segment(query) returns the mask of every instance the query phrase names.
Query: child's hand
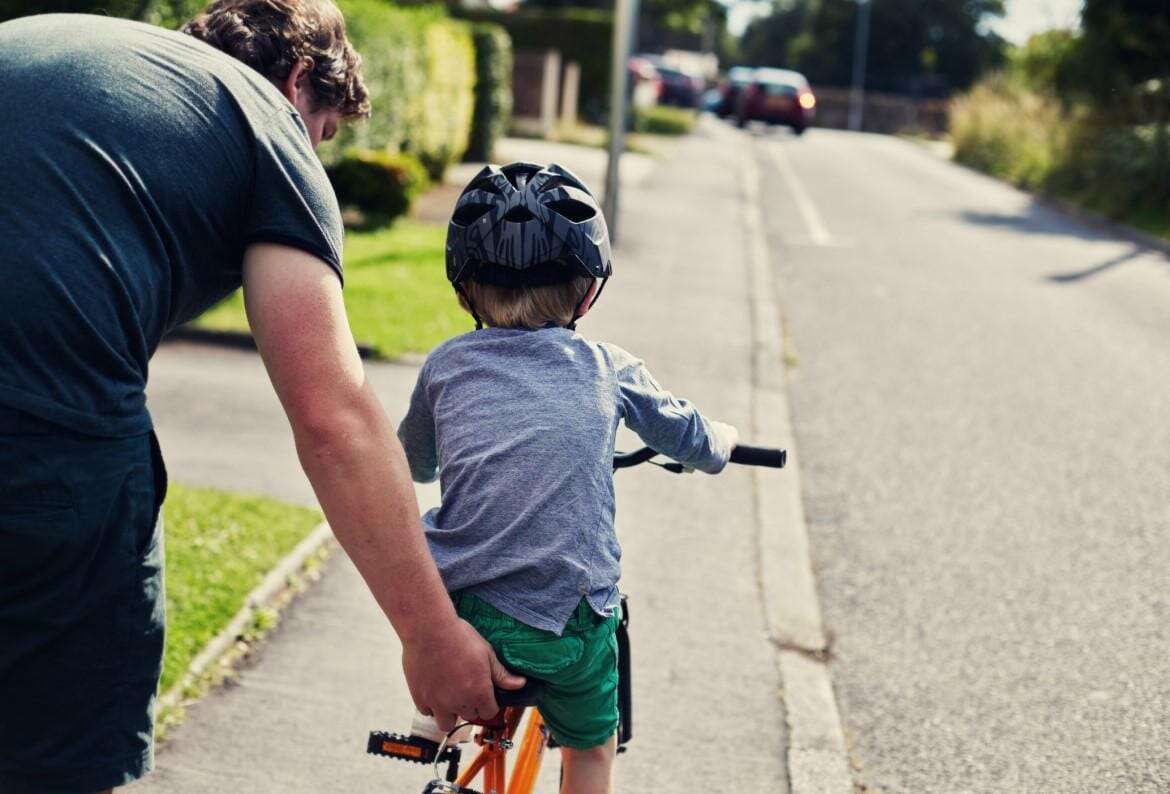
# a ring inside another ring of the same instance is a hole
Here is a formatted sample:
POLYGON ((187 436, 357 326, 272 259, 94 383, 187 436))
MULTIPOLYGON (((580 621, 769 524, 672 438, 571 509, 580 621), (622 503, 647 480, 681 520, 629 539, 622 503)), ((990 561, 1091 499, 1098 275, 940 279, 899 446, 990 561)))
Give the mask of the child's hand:
POLYGON ((491 647, 470 624, 460 619, 440 630, 403 644, 403 667, 408 686, 416 706, 423 714, 432 715, 442 730, 449 731, 454 727, 457 716, 476 719, 490 719, 499 711, 493 692, 493 685, 509 690, 521 688, 527 680, 511 673, 498 661, 491 647))

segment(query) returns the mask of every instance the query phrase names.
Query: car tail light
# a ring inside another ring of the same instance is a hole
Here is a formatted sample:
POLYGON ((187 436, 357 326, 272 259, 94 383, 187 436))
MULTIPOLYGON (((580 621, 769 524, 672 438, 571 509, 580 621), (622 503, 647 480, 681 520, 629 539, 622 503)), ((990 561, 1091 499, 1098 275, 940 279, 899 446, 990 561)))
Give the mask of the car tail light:
POLYGON ((812 110, 816 105, 816 100, 814 95, 810 92, 804 92, 799 95, 798 101, 801 107, 806 110, 812 110))

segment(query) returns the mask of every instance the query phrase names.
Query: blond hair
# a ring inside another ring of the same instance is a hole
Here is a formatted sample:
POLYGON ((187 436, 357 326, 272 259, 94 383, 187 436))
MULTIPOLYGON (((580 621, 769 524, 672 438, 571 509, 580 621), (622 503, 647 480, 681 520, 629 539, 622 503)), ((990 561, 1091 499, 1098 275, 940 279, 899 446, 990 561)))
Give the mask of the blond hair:
POLYGON ((473 310, 487 325, 502 328, 516 328, 539 329, 551 323, 560 326, 569 325, 575 318, 575 313, 595 279, 581 276, 569 282, 544 286, 509 288, 468 280, 461 285, 466 295, 459 293, 459 304, 469 312, 473 310), (470 299, 472 306, 469 306, 466 297, 470 299))

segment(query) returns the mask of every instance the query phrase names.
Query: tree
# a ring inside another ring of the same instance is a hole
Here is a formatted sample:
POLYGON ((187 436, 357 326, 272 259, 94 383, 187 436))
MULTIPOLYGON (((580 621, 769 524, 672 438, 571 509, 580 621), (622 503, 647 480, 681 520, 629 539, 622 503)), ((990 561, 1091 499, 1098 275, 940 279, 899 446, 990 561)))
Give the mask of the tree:
MULTIPOLYGON (((987 16, 1003 15, 1003 0, 873 0, 867 75, 867 88, 911 94, 944 94, 970 85, 982 71, 1003 62, 1004 41, 981 25, 987 16)), ((838 86, 850 85, 858 4, 853 0, 791 0, 779 6, 775 14, 752 24, 744 36, 744 54, 750 61, 763 65, 799 68, 816 84, 838 86)))

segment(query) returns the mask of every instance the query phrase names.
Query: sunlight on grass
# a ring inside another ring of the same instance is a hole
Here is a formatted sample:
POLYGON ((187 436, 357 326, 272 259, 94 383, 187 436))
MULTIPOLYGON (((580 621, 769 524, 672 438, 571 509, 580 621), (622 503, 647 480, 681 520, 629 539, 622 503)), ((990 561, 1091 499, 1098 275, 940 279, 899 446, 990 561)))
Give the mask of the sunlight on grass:
POLYGON ((245 596, 262 581, 263 577, 323 519, 318 511, 284 504, 270 499, 233 494, 210 489, 190 488, 171 484, 164 509, 167 629, 161 689, 164 693, 181 676, 197 653, 224 627, 244 604, 245 596))
MULTIPOLYGON (((374 347, 381 356, 391 358, 410 352, 425 353, 442 341, 472 328, 471 320, 459 307, 445 275, 445 226, 426 224, 403 218, 390 228, 371 232, 348 232, 344 257, 345 277, 344 297, 352 331, 358 342, 374 347)), ((248 328, 241 294, 237 293, 204 314, 195 324, 203 328, 246 332, 248 328)))

